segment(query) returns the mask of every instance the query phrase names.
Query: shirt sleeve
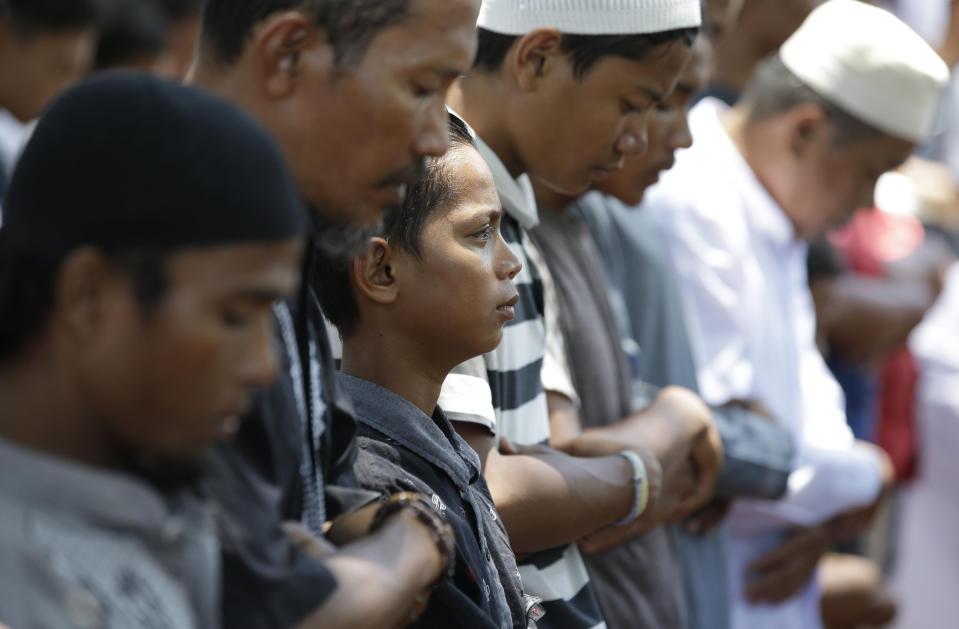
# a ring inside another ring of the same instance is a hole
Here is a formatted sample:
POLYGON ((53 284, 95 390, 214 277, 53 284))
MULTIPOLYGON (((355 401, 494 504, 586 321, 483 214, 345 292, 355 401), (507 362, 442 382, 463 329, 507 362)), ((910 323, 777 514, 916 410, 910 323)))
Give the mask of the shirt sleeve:
POLYGON ((438 403, 451 421, 482 425, 497 435, 497 424, 485 360, 483 356, 478 356, 459 365, 448 375, 443 384, 438 403))

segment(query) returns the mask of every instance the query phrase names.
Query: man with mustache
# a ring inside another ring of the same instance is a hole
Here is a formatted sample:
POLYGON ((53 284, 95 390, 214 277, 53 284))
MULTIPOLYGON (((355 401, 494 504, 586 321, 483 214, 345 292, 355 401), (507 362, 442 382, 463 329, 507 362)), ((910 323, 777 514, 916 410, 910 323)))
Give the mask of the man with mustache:
POLYGON ((287 627, 306 620, 313 626, 379 626, 391 623, 436 576, 436 550, 420 542, 412 546, 416 522, 406 522, 405 543, 364 548, 360 563, 344 552, 330 555, 326 568, 293 551, 281 525, 282 519, 301 521, 313 535, 321 535, 327 521, 372 498, 370 494, 352 489, 348 471, 354 454, 354 425, 348 400, 339 392, 322 318, 311 285, 316 246, 333 256, 350 255, 376 230, 385 209, 402 201, 406 187, 418 179, 424 157, 444 154, 448 144, 445 96, 451 82, 468 68, 474 49, 478 0, 264 0, 210 0, 205 9, 199 53, 192 81, 242 106, 264 124, 280 144, 302 196, 311 208, 312 234, 304 265, 304 281, 295 300, 276 309, 285 364, 279 384, 258 398, 235 443, 216 450, 210 488, 236 525, 225 532, 224 615, 227 626, 287 627), (342 611, 331 620, 324 607, 342 611), (361 592, 377 592, 380 597, 363 597, 361 592))

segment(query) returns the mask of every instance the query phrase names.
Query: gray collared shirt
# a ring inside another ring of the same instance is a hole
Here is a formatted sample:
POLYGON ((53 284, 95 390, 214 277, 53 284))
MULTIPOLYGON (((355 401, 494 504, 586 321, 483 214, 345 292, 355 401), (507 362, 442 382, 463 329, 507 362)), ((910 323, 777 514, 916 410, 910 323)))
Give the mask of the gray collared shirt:
POLYGON ((219 626, 218 608, 219 556, 211 512, 193 496, 184 494, 166 498, 145 483, 133 477, 89 467, 26 449, 0 438, 0 622, 16 629, 170 629, 211 629, 219 626))
POLYGON ((460 627, 527 627, 525 608, 518 572, 505 530, 498 517, 481 473, 478 456, 456 432, 438 406, 432 419, 407 400, 376 384, 341 373, 337 378, 352 399, 358 424, 359 450, 355 472, 365 488, 387 493, 398 491, 418 491, 430 497, 435 510, 447 518, 457 537, 458 567, 450 587, 442 587, 433 593, 431 605, 420 619, 420 626, 431 626, 456 620, 460 627), (472 591, 474 578, 479 595, 472 591))

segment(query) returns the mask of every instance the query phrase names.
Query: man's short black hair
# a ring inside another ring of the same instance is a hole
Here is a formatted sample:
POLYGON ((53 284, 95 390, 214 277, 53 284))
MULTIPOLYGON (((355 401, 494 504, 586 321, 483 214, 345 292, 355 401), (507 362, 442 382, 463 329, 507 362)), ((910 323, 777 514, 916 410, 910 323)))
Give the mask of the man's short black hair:
POLYGON ((8 19, 21 31, 29 34, 39 31, 51 31, 94 26, 99 18, 100 0, 0 0, 0 18, 8 19))
POLYGON ((799 105, 807 103, 814 104, 823 110, 833 125, 835 145, 843 145, 856 141, 878 137, 884 135, 882 131, 847 112, 805 84, 788 69, 777 52, 772 54, 758 64, 742 96, 741 102, 747 107, 750 121, 757 122, 785 112, 799 105))
POLYGON ((313 19, 314 23, 325 32, 333 48, 337 65, 348 65, 361 61, 369 45, 380 31, 401 21, 408 16, 412 0, 206 0, 201 38, 202 50, 219 63, 229 65, 239 58, 255 26, 276 12, 287 10, 300 10, 313 19))
MULTIPOLYGON (((401 206, 387 212, 384 221, 382 235, 392 246, 418 257, 421 252, 422 233, 427 220, 433 212, 457 202, 465 191, 455 185, 444 156, 427 158, 423 178, 408 190, 401 206)), ((350 278, 353 260, 336 260, 321 255, 317 265, 315 288, 324 314, 337 328, 341 336, 345 338, 355 333, 360 317, 350 278)), ((475 147, 475 142, 466 124, 454 114, 449 114, 450 138, 450 151, 462 146, 475 147)))
MULTIPOLYGON (((685 28, 655 33, 623 35, 588 35, 562 34, 561 49, 569 56, 575 77, 581 80, 593 66, 605 57, 612 56, 635 60, 640 60, 649 56, 654 49, 662 45, 680 41, 688 46, 692 45, 699 28, 685 28)), ((478 41, 477 53, 473 65, 473 69, 489 73, 497 72, 501 67, 509 50, 521 36, 500 34, 481 27, 477 29, 478 41)))
MULTIPOLYGON (((53 309, 58 276, 66 255, 14 253, 0 241, 0 322, 0 366, 15 359, 41 332, 48 320, 53 309)), ((145 317, 150 315, 162 301, 167 292, 166 253, 159 251, 125 251, 106 255, 111 265, 129 276, 133 295, 145 317)))

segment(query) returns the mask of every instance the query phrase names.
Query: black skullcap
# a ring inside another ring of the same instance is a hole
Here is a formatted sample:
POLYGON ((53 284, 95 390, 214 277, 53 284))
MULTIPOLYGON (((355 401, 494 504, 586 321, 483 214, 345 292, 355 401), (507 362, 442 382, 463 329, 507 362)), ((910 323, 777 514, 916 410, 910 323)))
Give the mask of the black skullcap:
POLYGON ((248 115, 213 95, 144 74, 114 74, 93 78, 72 89, 56 101, 40 121, 15 170, 3 209, 2 246, 24 253, 63 254, 79 246, 93 245, 108 251, 151 248, 164 249, 286 239, 304 233, 304 211, 293 182, 273 141, 248 115))

